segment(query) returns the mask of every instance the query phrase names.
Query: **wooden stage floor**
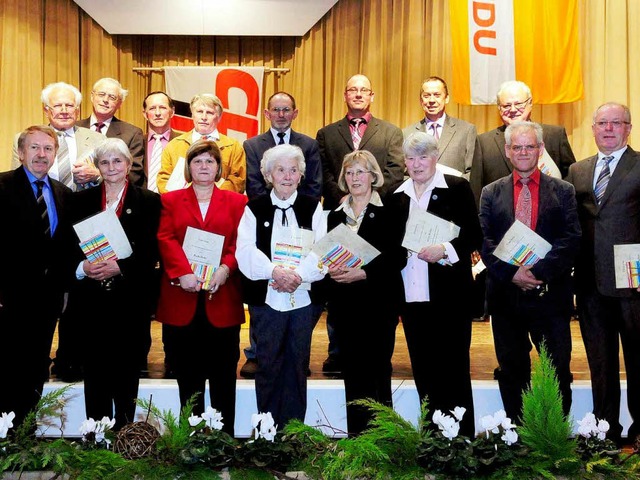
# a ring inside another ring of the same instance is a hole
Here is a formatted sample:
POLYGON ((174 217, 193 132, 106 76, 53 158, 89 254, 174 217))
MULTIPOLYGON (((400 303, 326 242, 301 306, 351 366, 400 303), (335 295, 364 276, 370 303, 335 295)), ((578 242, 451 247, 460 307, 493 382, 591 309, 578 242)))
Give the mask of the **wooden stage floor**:
MULTIPOLYGON (((497 364, 494 348, 490 322, 474 322, 471 352, 471 375, 473 380, 493 380, 493 372, 497 364)), ((320 379, 327 378, 322 372, 322 364, 327 356, 327 333, 324 313, 314 331, 312 343, 311 361, 310 365, 311 373, 311 379, 320 379)), ((584 347, 580 333, 578 322, 572 320, 571 325, 573 344, 571 368, 575 380, 590 380, 589 373, 584 347)), ((148 359, 148 370, 146 377, 158 379, 164 378, 164 357, 161 336, 161 324, 152 321, 152 345, 148 359)), ((400 323, 396 332, 396 343, 393 361, 393 378, 398 379, 412 379, 412 373, 402 326, 400 323)), ((241 330, 241 349, 248 345, 248 328, 245 324, 241 330)), ((246 360, 242 351, 238 367, 238 372, 246 360)), ((626 379, 623 362, 621 362, 621 379, 626 379)), ((51 356, 54 357, 57 344, 57 338, 55 338, 51 356)))

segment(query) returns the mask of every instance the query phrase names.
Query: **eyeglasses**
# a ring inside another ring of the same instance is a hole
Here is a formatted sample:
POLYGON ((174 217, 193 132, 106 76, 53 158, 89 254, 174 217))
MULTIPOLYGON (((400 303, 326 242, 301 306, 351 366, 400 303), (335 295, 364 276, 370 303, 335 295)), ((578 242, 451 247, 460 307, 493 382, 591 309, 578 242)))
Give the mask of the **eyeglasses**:
POLYGON ((350 95, 359 95, 357 94, 364 95, 368 95, 372 94, 372 90, 369 88, 361 88, 359 89, 355 87, 351 87, 351 88, 346 89, 346 93, 350 95))
POLYGON ((277 115, 281 113, 285 114, 285 115, 290 113, 294 110, 292 108, 288 107, 273 107, 269 110, 273 113, 277 115))
POLYGON ((619 128, 624 125, 629 125, 630 123, 631 122, 623 121, 597 121, 593 123, 597 128, 604 129, 610 126, 614 128, 619 128))
POLYGON ((525 152, 526 153, 531 153, 540 148, 540 144, 537 144, 533 145, 510 145, 509 147, 512 152, 517 153, 525 152))
POLYGON ((112 102, 116 102, 119 98, 118 96, 104 92, 97 92, 93 91, 92 93, 94 94, 101 99, 108 98, 108 100, 112 102))
POLYGON ((364 176, 366 174, 371 173, 370 171, 366 170, 354 170, 356 171, 347 170, 345 173, 345 177, 350 178, 360 178, 364 176))
POLYGON ((528 104, 532 99, 530 97, 525 100, 525 101, 513 103, 505 104, 499 104, 499 109, 502 111, 510 111, 514 107, 517 111, 521 111, 525 109, 528 104))

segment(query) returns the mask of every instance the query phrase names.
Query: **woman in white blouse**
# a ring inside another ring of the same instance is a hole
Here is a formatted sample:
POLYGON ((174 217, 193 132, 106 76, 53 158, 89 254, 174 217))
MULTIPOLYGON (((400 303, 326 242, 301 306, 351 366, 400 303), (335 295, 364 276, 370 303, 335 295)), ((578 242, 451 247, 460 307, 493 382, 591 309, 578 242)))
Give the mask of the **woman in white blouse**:
POLYGON ((261 169, 268 186, 272 186, 270 193, 252 199, 247 205, 239 226, 236 256, 239 268, 244 277, 243 290, 244 302, 248 304, 251 322, 255 333, 258 368, 255 378, 256 397, 259 411, 271 413, 280 429, 291 419, 303 421, 306 413, 307 377, 312 333, 322 310, 322 299, 315 295, 315 288, 308 285, 324 278, 323 269, 318 267, 318 259, 313 253, 303 256, 314 242, 323 237, 326 231, 322 207, 318 200, 298 193, 297 189, 305 172, 305 159, 300 147, 283 143, 266 151, 261 162, 261 169))

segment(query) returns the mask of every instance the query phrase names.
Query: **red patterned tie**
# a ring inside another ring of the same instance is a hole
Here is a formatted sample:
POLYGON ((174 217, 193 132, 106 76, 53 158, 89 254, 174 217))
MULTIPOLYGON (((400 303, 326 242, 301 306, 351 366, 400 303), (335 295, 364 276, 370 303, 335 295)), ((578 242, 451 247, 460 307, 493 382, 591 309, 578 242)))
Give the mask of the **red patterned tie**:
POLYGON ((519 180, 522 185, 516 205, 515 218, 530 228, 531 226, 532 205, 531 194, 528 185, 530 178, 522 178, 519 180))

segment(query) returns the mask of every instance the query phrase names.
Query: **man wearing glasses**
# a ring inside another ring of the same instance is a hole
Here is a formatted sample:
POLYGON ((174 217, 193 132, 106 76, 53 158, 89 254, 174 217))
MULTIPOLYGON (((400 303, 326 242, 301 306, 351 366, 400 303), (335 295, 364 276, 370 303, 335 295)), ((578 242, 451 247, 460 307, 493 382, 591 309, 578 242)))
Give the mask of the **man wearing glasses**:
POLYGON ((141 187, 146 184, 144 170, 144 136, 141 129, 114 116, 122 104, 128 93, 117 80, 110 78, 100 78, 93 86, 91 94, 91 100, 93 107, 93 111, 90 117, 78 121, 79 126, 88 128, 109 138, 120 138, 126 143, 133 158, 129 178, 132 183, 141 187))
MULTIPOLYGON (((290 144, 300 147, 304 155, 306 166, 303 178, 298 188, 299 193, 308 195, 320 200, 322 193, 322 170, 317 141, 312 138, 292 130, 291 126, 292 122, 298 115, 298 111, 294 97, 287 92, 275 92, 269 99, 264 114, 271 126, 269 131, 244 141, 243 146, 246 155, 247 169, 246 192, 249 199, 268 193, 265 180, 260 168, 260 163, 265 151, 279 144, 290 144)), ((256 350, 257 339, 253 325, 250 321, 249 332, 250 346, 244 349, 246 361, 240 371, 240 375, 245 378, 254 378, 257 369, 256 350)))
POLYGON ((570 324, 573 302, 573 294, 571 272, 580 241, 580 225, 576 208, 575 192, 571 184, 540 172, 539 161, 545 148, 542 126, 534 123, 518 121, 506 126, 504 155, 511 161, 512 173, 490 184, 482 190, 479 215, 484 238, 481 254, 487 269, 487 300, 492 319, 492 328, 496 353, 500 368, 498 379, 501 396, 507 415, 518 424, 522 413, 522 394, 529 384, 531 372, 530 352, 533 344, 539 352, 543 342, 555 368, 562 398, 563 412, 568 416, 571 405, 571 374, 570 370, 571 344, 570 324), (516 220, 525 225, 530 235, 537 234, 552 246, 545 256, 537 261, 517 263, 518 258, 508 262, 497 257, 494 252, 516 220))
MULTIPOLYGON (((498 179, 508 175, 514 170, 505 153, 505 143, 504 134, 506 127, 517 121, 526 121, 530 120, 532 109, 532 96, 530 88, 524 83, 519 81, 507 81, 501 85, 497 94, 497 105, 504 125, 478 136, 475 149, 470 179, 471 186, 477 201, 479 199, 483 187, 498 179)), ((564 127, 542 124, 544 144, 544 150, 539 160, 539 168, 542 172, 558 178, 565 178, 570 165, 576 161, 568 141, 567 135, 564 127)))
POLYGON ((632 127, 630 110, 627 106, 611 102, 597 108, 593 117, 592 131, 599 153, 571 166, 567 179, 575 186, 578 211, 583 233, 582 242, 575 268, 577 298, 580 326, 590 368, 594 415, 609 422, 608 438, 620 443, 623 428, 619 420, 621 399, 619 345, 622 345, 626 371, 628 408, 632 421, 627 433, 628 443, 633 444, 640 432, 640 289, 637 285, 638 273, 635 263, 616 259, 623 244, 640 245, 640 155, 627 144, 632 127), (627 265, 628 271, 621 276, 627 283, 619 282, 620 265, 627 265))

